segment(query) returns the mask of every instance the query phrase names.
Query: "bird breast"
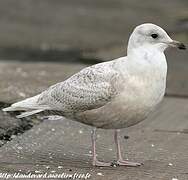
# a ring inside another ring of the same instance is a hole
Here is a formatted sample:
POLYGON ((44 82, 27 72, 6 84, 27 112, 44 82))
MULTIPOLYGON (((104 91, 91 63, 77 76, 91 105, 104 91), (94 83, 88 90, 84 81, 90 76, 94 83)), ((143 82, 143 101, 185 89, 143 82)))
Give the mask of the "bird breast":
POLYGON ((76 119, 79 121, 89 125, 95 126, 99 128, 114 129, 125 128, 136 124, 145 119, 148 115, 154 108, 162 99, 164 95, 165 89, 166 79, 162 77, 155 77, 151 76, 151 77, 140 78, 137 76, 130 78, 129 76, 129 81, 124 82, 124 87, 120 93, 113 99, 108 103, 100 108, 87 111, 77 114, 76 119))
POLYGON ((131 126, 136 124, 145 119, 148 115, 162 99, 164 95, 165 91, 166 83, 166 72, 167 70, 166 61, 155 64, 149 63, 144 65, 138 66, 133 65, 134 67, 133 69, 131 68, 132 64, 125 64, 128 62, 122 62, 120 72, 121 76, 116 83, 116 88, 119 93, 109 102, 105 105, 99 108, 83 112, 76 115, 76 119, 81 122, 100 128, 113 129, 123 128, 131 126), (129 66, 129 72, 122 68, 129 66))

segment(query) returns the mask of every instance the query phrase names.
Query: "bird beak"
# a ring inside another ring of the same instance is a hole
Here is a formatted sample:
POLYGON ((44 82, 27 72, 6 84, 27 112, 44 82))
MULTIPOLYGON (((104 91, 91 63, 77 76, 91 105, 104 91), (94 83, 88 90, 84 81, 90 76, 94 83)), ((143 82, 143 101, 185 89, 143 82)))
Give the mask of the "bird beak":
POLYGON ((182 43, 178 41, 173 40, 169 42, 168 41, 168 45, 172 47, 176 47, 182 50, 185 50, 186 48, 186 46, 182 43))

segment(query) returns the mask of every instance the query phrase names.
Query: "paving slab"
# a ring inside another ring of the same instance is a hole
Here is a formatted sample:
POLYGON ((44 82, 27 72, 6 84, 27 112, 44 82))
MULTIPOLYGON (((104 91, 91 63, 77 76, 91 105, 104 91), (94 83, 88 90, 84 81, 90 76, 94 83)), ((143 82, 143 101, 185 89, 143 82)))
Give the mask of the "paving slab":
MULTIPOLYGON (((102 168, 92 167, 91 162, 91 146, 90 137, 91 127, 65 119, 54 121, 45 121, 9 142, 0 148, 0 171, 2 172, 15 173, 13 172, 27 173, 32 172, 33 174, 46 173, 67 173, 72 174, 76 172, 79 173, 91 173, 91 179, 110 180, 115 179, 126 180, 124 179, 138 180, 142 179, 147 180, 151 179, 164 180, 175 178, 183 180, 188 179, 188 173, 187 169, 188 165, 188 154, 186 153, 188 148, 187 140, 188 126, 188 99, 169 98, 165 98, 162 104, 155 113, 152 114, 148 119, 137 125, 121 131, 122 138, 121 140, 124 157, 135 161, 144 162, 143 166, 135 168, 127 167, 116 167, 102 168), (129 139, 123 139, 124 135, 129 135, 129 139)), ((113 135, 111 130, 98 130, 98 135, 97 148, 98 158, 105 161, 111 161, 115 160, 115 154, 114 145, 112 139, 113 135)))

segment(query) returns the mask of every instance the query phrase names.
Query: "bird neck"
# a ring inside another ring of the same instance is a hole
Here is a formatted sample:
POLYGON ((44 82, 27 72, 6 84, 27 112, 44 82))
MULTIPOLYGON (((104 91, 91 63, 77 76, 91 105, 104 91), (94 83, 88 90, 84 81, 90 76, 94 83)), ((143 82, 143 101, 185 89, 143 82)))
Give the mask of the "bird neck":
POLYGON ((130 42, 128 45, 127 50, 127 55, 133 54, 138 51, 141 53, 147 53, 145 52, 150 53, 148 52, 154 53, 158 52, 159 53, 164 53, 164 52, 167 47, 167 45, 163 43, 154 44, 150 45, 152 44, 146 44, 139 46, 137 44, 137 47, 134 43, 130 42))
POLYGON ((129 61, 133 61, 138 64, 144 64, 142 63, 146 64, 155 65, 155 66, 157 65, 166 64, 166 59, 163 51, 162 51, 155 47, 150 45, 151 46, 144 46, 137 48, 133 48, 130 52, 129 50, 127 56, 129 60, 129 61))
POLYGON ((128 57, 137 56, 138 58, 142 56, 150 58, 153 56, 157 54, 164 54, 164 51, 166 48, 167 47, 162 45, 164 44, 159 44, 155 45, 145 44, 145 45, 137 47, 131 48, 133 47, 129 46, 128 45, 127 54, 128 57))

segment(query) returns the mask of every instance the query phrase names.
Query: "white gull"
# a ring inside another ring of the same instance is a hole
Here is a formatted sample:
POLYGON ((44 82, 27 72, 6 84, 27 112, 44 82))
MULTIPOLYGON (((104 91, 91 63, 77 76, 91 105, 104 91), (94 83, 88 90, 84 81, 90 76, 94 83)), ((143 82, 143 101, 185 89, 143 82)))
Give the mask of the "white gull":
POLYGON ((96 142, 96 128, 115 129, 114 138, 117 149, 117 165, 137 166, 141 164, 123 160, 121 153, 119 139, 119 129, 132 126, 144 120, 153 109, 160 103, 164 96, 166 85, 167 65, 164 50, 170 46, 177 47, 180 49, 185 49, 185 46, 180 42, 172 40, 166 32, 160 27, 151 23, 147 23, 137 26, 134 30, 129 39, 127 52, 127 56, 110 61, 94 65, 86 68, 77 73, 66 80, 50 87, 45 91, 35 96, 16 103, 7 108, 3 109, 5 111, 27 111, 18 116, 18 118, 29 116, 38 113, 43 113, 47 112, 51 114, 64 116, 73 120, 81 122, 95 127, 92 133, 93 166, 110 166, 111 163, 97 161, 95 144, 96 142))

